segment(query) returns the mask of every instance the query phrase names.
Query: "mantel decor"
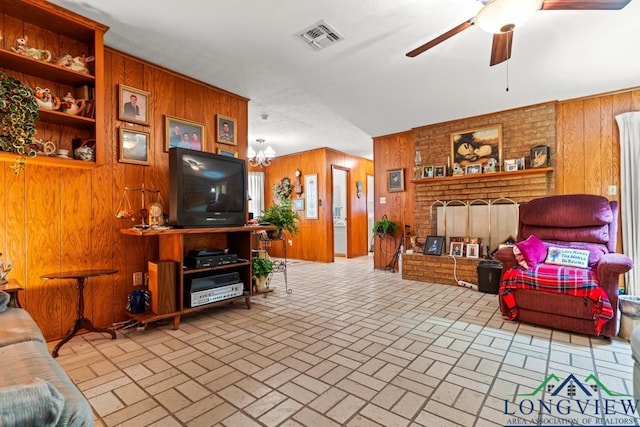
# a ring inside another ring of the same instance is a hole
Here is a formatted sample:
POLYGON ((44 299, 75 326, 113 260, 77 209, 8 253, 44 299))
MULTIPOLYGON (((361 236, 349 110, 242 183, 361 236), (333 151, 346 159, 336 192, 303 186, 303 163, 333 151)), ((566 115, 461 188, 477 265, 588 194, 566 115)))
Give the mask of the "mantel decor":
POLYGON ((19 80, 0 71, 0 150, 30 155, 31 147, 36 133, 35 122, 39 119, 38 110, 38 105, 33 90, 28 86, 19 80))
POLYGON ((468 165, 479 163, 483 165, 489 163, 490 159, 494 159, 493 163, 498 165, 502 164, 502 125, 496 125, 453 133, 451 135, 451 144, 452 156, 454 164, 458 164, 463 170, 468 165))

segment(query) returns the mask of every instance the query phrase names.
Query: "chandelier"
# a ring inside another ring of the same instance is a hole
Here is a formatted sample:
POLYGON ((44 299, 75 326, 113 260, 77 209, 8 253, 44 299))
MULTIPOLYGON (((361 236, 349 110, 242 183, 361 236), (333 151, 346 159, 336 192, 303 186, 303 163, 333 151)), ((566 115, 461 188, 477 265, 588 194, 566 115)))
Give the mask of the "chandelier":
POLYGON ((265 140, 261 138, 255 140, 258 144, 257 148, 257 152, 249 145, 247 153, 248 163, 252 166, 256 167, 257 166, 268 166, 271 164, 271 160, 275 157, 276 153, 271 146, 264 147, 265 140))

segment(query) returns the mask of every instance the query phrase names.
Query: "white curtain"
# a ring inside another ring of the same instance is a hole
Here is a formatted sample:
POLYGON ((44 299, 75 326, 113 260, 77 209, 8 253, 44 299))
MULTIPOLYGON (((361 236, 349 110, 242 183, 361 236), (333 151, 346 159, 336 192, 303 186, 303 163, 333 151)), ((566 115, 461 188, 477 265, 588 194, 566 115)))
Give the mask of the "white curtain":
POLYGON ((253 213, 253 217, 256 218, 260 217, 265 208, 264 197, 264 188, 265 176, 264 172, 250 171, 248 175, 249 179, 248 186, 248 196, 250 197, 249 204, 249 212, 253 213))
POLYGON ((639 236, 640 230, 640 197, 638 186, 640 179, 640 112, 628 112, 615 116, 620 132, 620 148, 621 182, 620 194, 621 198, 622 240, 624 253, 634 261, 635 268, 626 274, 626 283, 627 293, 631 295, 640 295, 640 240, 639 236))

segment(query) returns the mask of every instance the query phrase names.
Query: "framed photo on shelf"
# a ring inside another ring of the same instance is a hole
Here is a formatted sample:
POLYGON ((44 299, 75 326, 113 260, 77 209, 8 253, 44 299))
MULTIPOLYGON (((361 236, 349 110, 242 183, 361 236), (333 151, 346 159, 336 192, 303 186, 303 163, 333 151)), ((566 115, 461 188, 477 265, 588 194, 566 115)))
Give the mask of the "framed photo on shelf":
POLYGON ((150 133, 132 130, 121 127, 120 129, 119 146, 119 162, 143 165, 149 165, 149 145, 150 133))
POLYGON ((221 148, 218 148, 217 153, 219 155, 237 158, 238 156, 238 152, 233 150, 229 150, 221 148))
POLYGON ((433 178, 434 176, 434 167, 432 166, 425 166, 423 169, 422 178, 433 178))
POLYGON ((446 176, 446 167, 444 166, 435 166, 434 169, 434 177, 442 177, 446 176))
POLYGON ((502 164, 502 125, 496 125, 453 133, 451 135, 451 156, 454 163, 458 163, 463 169, 468 165, 476 163, 485 164, 492 158, 497 159, 498 164, 502 164))
POLYGON ((203 124, 167 115, 165 117, 165 151, 168 151, 172 147, 178 147, 187 148, 200 151, 204 149, 205 128, 203 124))
POLYGON ((530 155, 530 167, 533 168, 544 167, 549 166, 549 162, 550 158, 549 152, 550 148, 544 145, 539 145, 532 148, 530 155))
POLYGON ((293 200, 293 210, 296 211, 304 211, 305 202, 304 204, 304 202, 305 200, 301 198, 298 198, 293 200))
POLYGON ((304 183, 306 191, 305 197, 306 201, 306 214, 305 212, 306 219, 318 219, 318 178, 317 174, 311 174, 307 175, 304 175, 304 183))
POLYGON ((451 242, 450 245, 450 255, 453 256, 461 257, 463 255, 463 251, 464 243, 462 242, 451 242))
POLYGON ((466 257, 469 258, 479 258, 479 244, 477 243, 470 243, 466 245, 466 257))
POLYGON ((405 190, 404 177, 404 168, 394 169, 387 170, 387 176, 388 192, 400 192, 405 190))
POLYGON ((219 114, 216 114, 216 142, 232 145, 237 145, 237 134, 236 119, 219 114))
POLYGON ((425 242, 423 249, 423 255, 435 255, 439 256, 442 252, 444 244, 444 237, 440 236, 428 236, 425 242))
POLYGON ((474 164, 470 164, 465 167, 465 174, 468 175, 474 174, 478 174, 482 173, 482 164, 480 163, 476 163, 474 164))
POLYGON ((119 84, 119 109, 118 120, 125 121, 149 126, 148 109, 150 94, 151 93, 121 84, 119 84))

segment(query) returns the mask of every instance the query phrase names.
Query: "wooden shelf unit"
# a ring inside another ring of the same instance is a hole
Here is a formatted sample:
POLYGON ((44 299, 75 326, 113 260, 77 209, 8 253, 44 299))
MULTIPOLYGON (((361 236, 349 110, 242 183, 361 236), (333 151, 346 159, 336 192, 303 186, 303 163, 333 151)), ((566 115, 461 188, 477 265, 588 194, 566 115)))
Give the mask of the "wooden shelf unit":
POLYGON ((553 171, 553 168, 549 167, 543 167, 539 168, 533 168, 515 171, 505 172, 507 171, 476 174, 449 176, 428 178, 414 179, 409 182, 416 184, 424 184, 436 182, 449 181, 474 180, 492 179, 504 177, 522 176, 523 177, 531 175, 542 175, 553 171))
POLYGON ((108 27, 48 2, 37 0, 0 0, 0 18, 3 22, 2 35, 4 40, 0 41, 0 69, 33 88, 37 86, 50 89, 52 94, 61 98, 68 92, 74 93, 74 89, 89 85, 94 95, 95 119, 72 115, 55 111, 39 110, 40 119, 36 123, 36 137, 44 141, 52 141, 57 148, 63 148, 72 151, 72 138, 95 139, 95 161, 73 160, 39 155, 34 157, 20 156, 15 153, 0 152, 0 161, 13 161, 17 156, 23 158, 26 163, 73 168, 91 168, 103 164, 104 124, 104 52, 103 37, 108 27), (50 50, 53 60, 65 54, 93 56, 95 61, 88 63, 89 73, 77 72, 50 62, 40 61, 14 52, 11 48, 16 46, 16 39, 27 35, 29 47, 50 50))
POLYGON ((235 301, 244 300, 248 308, 251 308, 251 297, 261 293, 252 292, 252 272, 251 268, 252 250, 251 244, 252 234, 257 231, 268 229, 268 227, 252 226, 241 226, 239 227, 204 228, 177 228, 165 230, 141 230, 133 228, 119 230, 122 234, 135 237, 158 236, 159 256, 161 260, 170 260, 176 262, 177 277, 176 282, 176 296, 177 306, 174 312, 162 314, 156 314, 149 311, 141 314, 133 314, 126 312, 129 317, 143 324, 172 317, 174 329, 178 329, 181 315, 231 303, 235 301), (191 308, 185 306, 184 296, 185 278, 192 276, 207 275, 207 273, 215 274, 217 273, 238 272, 244 285, 245 294, 240 296, 191 308), (238 255, 238 262, 209 268, 185 268, 185 258, 190 250, 209 248, 228 249, 228 253, 238 255))

